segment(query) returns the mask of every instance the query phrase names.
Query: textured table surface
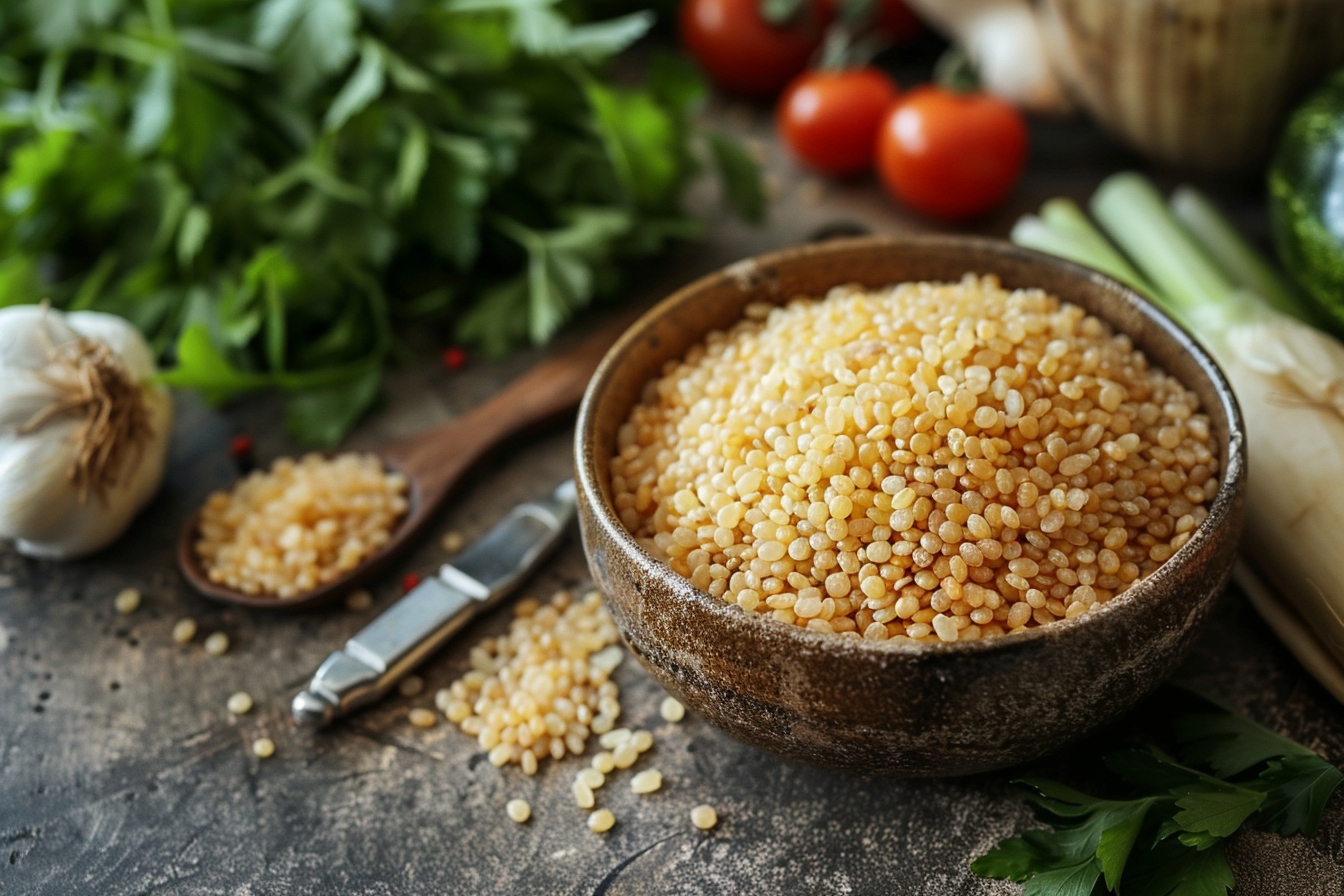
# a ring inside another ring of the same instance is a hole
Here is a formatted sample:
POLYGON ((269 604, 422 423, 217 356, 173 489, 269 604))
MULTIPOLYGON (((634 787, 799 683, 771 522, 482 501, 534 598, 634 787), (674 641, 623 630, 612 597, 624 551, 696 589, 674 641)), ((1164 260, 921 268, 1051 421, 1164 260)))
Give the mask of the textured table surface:
MULTIPOLYGON (((779 893, 984 894, 1017 892, 1017 887, 972 877, 967 860, 1031 821, 1003 774, 951 780, 905 781, 867 779, 791 764, 741 745, 692 716, 676 727, 658 719, 659 688, 631 661, 617 671, 627 723, 651 727, 658 746, 641 764, 660 767, 668 783, 653 797, 633 796, 623 776, 599 794, 619 822, 605 837, 589 833, 568 789, 579 762, 547 763, 535 778, 492 767, 474 741, 444 722, 429 731, 411 728, 405 715, 464 670, 469 644, 506 624, 507 609, 480 621, 422 669, 428 687, 417 699, 395 697, 317 737, 302 737, 288 724, 287 702, 329 652, 397 597, 396 575, 377 588, 374 609, 281 615, 222 608, 189 593, 172 564, 175 532, 198 501, 234 477, 226 442, 237 431, 252 433, 263 460, 295 450, 277 426, 277 406, 262 399, 219 413, 180 396, 172 466, 162 493, 119 544, 95 557, 72 564, 39 563, 0 549, 0 893, 45 894, 618 894, 779 893), (702 801, 717 805, 721 824, 707 835, 690 827, 688 809, 702 801), (112 596, 126 585, 144 592, 143 608, 127 618, 113 612, 112 596), (202 633, 190 647, 174 645, 169 630, 184 615, 198 619, 202 633), (215 629, 229 633, 234 647, 222 658, 206 656, 199 641, 215 629), (523 827, 508 821, 502 807, 513 796, 531 801, 534 819, 523 827), (248 690, 258 702, 252 714, 233 719, 224 702, 236 690, 248 690), (263 733, 276 741, 277 754, 264 762, 251 756, 250 743, 263 733)), ((1187 678, 1262 721, 1344 764, 1344 713, 1267 633, 1239 595, 1229 594, 1183 671, 1187 678)), ((925 228, 884 201, 870 182, 821 188, 768 148, 779 199, 768 228, 716 222, 709 239, 649 273, 631 294, 646 302, 694 276, 752 253, 797 242, 822 225, 846 220, 891 233, 925 228)), ((1315 839, 1243 835, 1230 848, 1240 896, 1344 894, 1344 800, 1336 799, 1315 839)), ((351 439, 356 447, 403 435, 463 412, 537 359, 532 353, 450 374, 425 360, 391 375, 383 405, 351 439)), ((499 455, 453 501, 437 530, 479 534, 514 503, 542 493, 569 474, 571 432, 561 430, 499 455)), ((1133 161, 1083 124, 1038 125, 1032 168, 1009 208, 977 229, 1002 235, 1017 215, 1060 193, 1084 198, 1104 175, 1133 161)), ((539 597, 587 575, 577 539, 572 537, 526 590, 539 597)), ((1260 221, 1256 187, 1210 185, 1251 229, 1260 221)), ((435 537, 402 567, 426 573, 444 559, 435 537)), ((716 112, 738 129, 766 134, 764 118, 729 109, 716 112)))

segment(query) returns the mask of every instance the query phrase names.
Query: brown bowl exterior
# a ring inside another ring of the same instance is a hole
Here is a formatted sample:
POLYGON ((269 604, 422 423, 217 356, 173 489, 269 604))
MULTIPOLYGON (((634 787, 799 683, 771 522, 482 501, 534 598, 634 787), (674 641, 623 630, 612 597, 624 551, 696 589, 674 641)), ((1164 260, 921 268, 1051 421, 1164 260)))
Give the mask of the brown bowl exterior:
POLYGON ((778 252, 734 265, 684 288, 646 314, 612 347, 590 384, 579 414, 576 457, 582 536, 591 569, 629 646, 650 673, 694 711, 748 744, 819 765, 907 777, 963 774, 1014 765, 1039 757, 1121 715, 1173 671, 1192 643, 1230 575, 1241 527, 1245 464, 1244 432, 1235 399, 1215 364, 1195 342, 1133 291, 1091 270, 997 240, 962 238, 875 238, 833 242, 778 252), (639 547, 612 509, 608 468, 617 433, 648 381, 710 331, 732 325, 751 301, 785 302, 798 295, 818 296, 839 283, 878 287, 904 281, 954 281, 967 272, 998 275, 1005 287, 1041 287, 1107 321, 1199 396, 1221 447, 1222 481, 1208 518, 1184 546, 1149 578, 1090 614, 1009 636, 936 645, 871 642, 822 634, 757 618, 702 592, 639 547))

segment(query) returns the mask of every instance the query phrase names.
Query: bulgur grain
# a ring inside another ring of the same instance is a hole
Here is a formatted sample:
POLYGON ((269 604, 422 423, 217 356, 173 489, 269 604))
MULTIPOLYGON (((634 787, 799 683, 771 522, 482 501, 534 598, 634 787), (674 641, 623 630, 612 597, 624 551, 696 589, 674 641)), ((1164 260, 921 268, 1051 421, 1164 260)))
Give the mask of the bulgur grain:
POLYGON ((706 804, 702 804, 692 809, 691 814, 691 819, 694 826, 702 830, 709 830, 716 826, 718 819, 717 812, 713 807, 706 804))
POLYGON ((575 781, 571 788, 577 804, 580 808, 589 809, 595 805, 595 797, 592 788, 582 781, 575 781))
POLYGON ((397 686, 398 693, 404 697, 414 697, 420 694, 424 688, 424 679, 417 675, 408 675, 399 682, 397 686))
POLYGON ((627 728, 618 728, 603 734, 599 737, 599 744, 603 749, 612 750, 629 741, 632 736, 632 731, 627 728))
POLYGON ((433 711, 423 708, 418 707, 410 710, 408 714, 408 720, 412 726, 424 729, 434 727, 437 721, 437 717, 433 711))
POLYGON ((353 592, 346 597, 345 602, 346 608, 352 611, 360 612, 370 609, 373 603, 371 592, 361 589, 353 592))
POLYGON ((276 747, 272 739, 265 737, 255 739, 252 746, 253 754, 262 760, 270 757, 275 754, 276 747))
POLYGON ((637 794, 648 794, 656 791, 661 788, 663 781, 662 773, 654 768, 638 772, 631 780, 631 790, 637 794))
POLYGON ((232 695, 228 698, 226 706, 230 714, 239 715, 245 714, 251 711, 254 705, 253 699, 248 693, 240 691, 232 695))
POLYGON ((661 703, 659 709, 660 716, 666 721, 670 723, 679 723, 684 718, 685 712, 685 708, 683 704, 674 697, 668 696, 661 703))
POLYGON ((188 618, 184 618, 175 623, 171 633, 172 640, 179 644, 185 644, 191 642, 195 637, 198 630, 198 626, 194 619, 188 618))
POLYGON ((607 809, 598 809, 590 814, 588 821, 588 825, 591 830, 596 833, 602 833, 608 831, 614 826, 616 819, 612 812, 607 809))
POLYGON ((531 815, 531 808, 529 803, 521 799, 512 799, 506 805, 506 812, 509 818, 518 824, 522 824, 528 821, 531 815))
POLYGON ((1004 290, 995 278, 969 275, 956 283, 907 283, 871 292, 840 286, 819 301, 800 297, 783 306, 753 305, 729 331, 712 333, 652 380, 619 433, 610 478, 617 514, 642 545, 707 593, 780 622, 866 640, 956 641, 995 635, 1090 612, 1158 568, 1208 515, 1202 503, 1217 485, 1218 455, 1196 396, 1097 318, 1040 290, 1004 290))
POLYGON ((643 753, 648 751, 653 745, 654 740, 652 734, 645 730, 637 730, 631 736, 629 743, 638 753, 643 753))
POLYGON ((461 533, 455 530, 450 530, 442 537, 441 546, 445 553, 452 555, 461 551, 465 544, 465 538, 461 533))
POLYGON ((614 757, 612 753, 604 750, 594 755, 591 763, 591 767, 605 775, 615 769, 614 757))
POLYGON ((122 615, 129 615, 135 612, 141 605, 141 594, 136 588, 124 588, 116 594, 113 601, 116 611, 122 615))
POLYGON ((280 457, 268 471, 255 471, 229 491, 212 494, 202 509, 195 551, 211 581, 223 584, 247 594, 291 599, 343 575, 388 541, 394 525, 406 512, 407 479, 399 473, 388 473, 376 455, 348 453, 328 458, 312 453, 298 460, 280 457))
POLYGON ((597 769, 590 766, 581 770, 576 776, 576 780, 595 790, 601 788, 605 782, 605 774, 597 769))
POLYGON ((625 769, 630 767, 638 760, 639 752, 632 743, 628 741, 617 746, 613 752, 613 760, 614 764, 617 769, 625 769))
POLYGON ((230 640, 228 635, 222 632, 215 632, 206 637, 203 647, 207 653, 213 656, 220 656, 228 651, 230 644, 230 640))

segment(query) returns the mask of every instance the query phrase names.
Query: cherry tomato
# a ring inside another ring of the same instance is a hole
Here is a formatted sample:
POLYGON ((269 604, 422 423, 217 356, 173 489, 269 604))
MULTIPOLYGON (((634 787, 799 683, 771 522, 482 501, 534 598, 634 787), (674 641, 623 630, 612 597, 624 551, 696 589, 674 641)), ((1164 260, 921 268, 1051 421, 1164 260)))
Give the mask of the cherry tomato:
POLYGON ((679 21, 682 43, 714 83, 724 90, 750 98, 763 99, 772 97, 795 75, 802 71, 821 41, 822 29, 814 11, 809 11, 803 22, 779 28, 767 23, 758 13, 759 0, 682 0, 679 21))
POLYGON ((896 84, 885 74, 874 67, 838 71, 816 70, 803 73, 792 81, 781 98, 776 111, 776 129, 794 155, 805 164, 827 173, 839 175, 855 174, 871 168, 878 129, 897 96, 896 84))
POLYGON ((989 211, 1007 197, 1021 175, 1027 155, 1027 128, 1015 107, 983 93, 961 93, 929 84, 906 93, 889 112, 878 131, 875 161, 883 183, 893 196, 918 212, 953 221, 966 220, 989 211))

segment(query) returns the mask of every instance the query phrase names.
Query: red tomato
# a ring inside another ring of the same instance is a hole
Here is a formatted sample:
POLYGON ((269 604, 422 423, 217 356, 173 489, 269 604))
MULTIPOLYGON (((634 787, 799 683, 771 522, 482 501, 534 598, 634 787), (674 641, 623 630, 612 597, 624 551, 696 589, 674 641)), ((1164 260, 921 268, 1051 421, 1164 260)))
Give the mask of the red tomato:
POLYGON ((822 30, 817 20, 781 28, 774 27, 761 18, 758 11, 759 0, 682 0, 679 21, 682 43, 714 83, 722 89, 750 98, 763 99, 772 97, 795 75, 802 71, 821 40, 822 30))
POLYGON ((849 175, 871 168, 878 129, 897 95, 896 84, 885 74, 874 67, 837 71, 816 70, 803 73, 793 80, 780 100, 776 112, 776 129, 794 155, 805 164, 830 174, 849 175))
POLYGON ((990 210, 1006 198, 1021 175, 1027 155, 1027 130, 1021 115, 1011 105, 985 94, 956 92, 928 84, 910 91, 891 109, 877 133, 876 162, 881 179, 890 193, 909 207, 932 216, 955 221, 970 219, 990 210))

